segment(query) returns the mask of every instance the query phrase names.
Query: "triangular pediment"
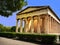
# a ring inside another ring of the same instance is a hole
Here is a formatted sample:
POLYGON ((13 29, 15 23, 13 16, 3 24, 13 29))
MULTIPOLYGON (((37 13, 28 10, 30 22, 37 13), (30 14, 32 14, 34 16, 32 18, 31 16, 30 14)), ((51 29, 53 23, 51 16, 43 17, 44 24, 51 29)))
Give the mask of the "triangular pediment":
POLYGON ((19 14, 28 12, 41 9, 43 8, 47 8, 49 6, 30 6, 20 11, 19 14))

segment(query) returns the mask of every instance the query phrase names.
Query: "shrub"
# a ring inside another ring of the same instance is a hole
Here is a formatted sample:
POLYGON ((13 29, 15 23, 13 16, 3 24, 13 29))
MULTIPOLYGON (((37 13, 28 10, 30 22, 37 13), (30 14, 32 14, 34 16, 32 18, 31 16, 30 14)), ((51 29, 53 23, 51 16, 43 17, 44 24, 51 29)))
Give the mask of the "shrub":
POLYGON ((2 32, 1 31, 0 36, 5 37, 7 37, 11 38, 16 37, 16 33, 12 32, 13 33, 9 32, 2 32))
POLYGON ((59 42, 60 40, 60 34, 59 36, 59 42))
POLYGON ((28 34, 22 33, 24 34, 18 33, 17 32, 17 36, 21 39, 27 38, 31 40, 41 40, 41 43, 54 43, 56 40, 56 35, 52 35, 44 34, 40 35, 42 34, 28 34))
POLYGON ((56 35, 40 35, 41 42, 44 43, 55 43, 56 39, 56 35))
POLYGON ((11 32, 15 32, 16 28, 16 26, 12 26, 11 28, 11 32))
POLYGON ((20 39, 26 39, 34 41, 33 40, 39 41, 37 40, 41 40, 41 43, 54 43, 56 40, 56 35, 51 35, 45 34, 41 34, 33 33, 35 34, 27 33, 21 33, 9 32, 2 32, 1 31, 0 36, 12 38, 18 37, 20 39))

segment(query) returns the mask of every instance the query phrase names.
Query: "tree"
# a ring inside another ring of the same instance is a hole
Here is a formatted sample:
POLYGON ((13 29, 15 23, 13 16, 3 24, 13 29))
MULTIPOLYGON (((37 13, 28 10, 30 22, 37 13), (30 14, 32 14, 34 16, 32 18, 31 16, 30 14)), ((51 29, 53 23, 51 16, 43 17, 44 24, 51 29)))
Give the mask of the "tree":
POLYGON ((6 27, 5 29, 4 27, 1 23, 0 25, 0 32, 5 32, 6 27))
POLYGON ((1 25, 0 23, 0 33, 2 31, 3 27, 2 23, 1 25))
POLYGON ((7 27, 2 25, 1 23, 0 26, 0 32, 11 32, 11 27, 7 27))
POLYGON ((25 0, 0 0, 0 15, 3 16, 7 17, 11 15, 12 15, 12 13, 21 9, 22 7, 27 5, 27 1, 25 0))
POLYGON ((11 32, 15 32, 16 28, 16 26, 12 26, 11 28, 11 32))

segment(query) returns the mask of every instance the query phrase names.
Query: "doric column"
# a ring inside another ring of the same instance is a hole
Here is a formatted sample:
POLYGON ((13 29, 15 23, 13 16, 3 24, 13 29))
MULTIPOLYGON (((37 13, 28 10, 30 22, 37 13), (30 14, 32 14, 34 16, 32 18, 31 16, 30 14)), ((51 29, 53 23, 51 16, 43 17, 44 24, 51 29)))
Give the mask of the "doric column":
POLYGON ((34 24, 33 18, 32 16, 31 19, 31 33, 35 32, 34 31, 34 25, 33 22, 34 24))
POLYGON ((51 18, 51 31, 52 29, 52 16, 51 18))
POLYGON ((24 17, 24 32, 26 32, 26 19, 24 17))
POLYGON ((37 29, 37 33, 40 33, 40 16, 37 17, 38 22, 37 26, 38 24, 37 29))
POLYGON ((52 19, 50 15, 50 31, 52 30, 52 20, 51 19, 52 19))
POLYGON ((16 32, 18 32, 18 20, 16 20, 16 32))
POLYGON ((52 24, 53 22, 52 26, 53 24, 53 31, 54 29, 54 19, 51 20, 53 20, 52 24))
POLYGON ((41 33, 45 33, 45 16, 42 15, 41 18, 41 33))
POLYGON ((23 21, 22 23, 22 21, 24 20, 20 19, 20 31, 22 34, 22 28, 23 30, 22 26, 23 21))
POLYGON ((49 16, 49 33, 50 31, 50 14, 49 16))
POLYGON ((51 16, 49 14, 49 33, 51 33, 53 25, 53 20, 51 16))
POLYGON ((25 19, 24 28, 24 32, 27 32, 28 30, 28 21, 26 17, 25 19))
POLYGON ((48 15, 48 35, 50 31, 50 15, 48 15))
POLYGON ((50 29, 49 24, 49 16, 47 14, 47 34, 49 34, 49 27, 50 29))
POLYGON ((53 30, 53 18, 51 18, 51 30, 53 30))

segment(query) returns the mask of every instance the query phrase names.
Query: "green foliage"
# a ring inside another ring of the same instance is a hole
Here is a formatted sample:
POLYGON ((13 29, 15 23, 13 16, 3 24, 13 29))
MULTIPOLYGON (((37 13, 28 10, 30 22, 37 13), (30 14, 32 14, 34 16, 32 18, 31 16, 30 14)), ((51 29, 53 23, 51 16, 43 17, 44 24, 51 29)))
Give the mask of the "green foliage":
POLYGON ((25 0, 0 0, 0 15, 8 17, 9 16, 14 12, 20 10, 22 7, 27 5, 27 1, 25 0))
POLYGON ((59 36, 59 42, 60 40, 60 34, 59 36))
POLYGON ((5 37, 12 38, 16 36, 16 33, 8 32, 0 32, 0 36, 5 37))
MULTIPOLYGON (((16 30, 16 26, 12 26, 11 29, 10 33, 11 32, 15 32, 16 30)), ((20 32, 20 28, 18 28, 18 32, 20 32)))
POLYGON ((4 32, 6 33, 2 32, 1 31, 0 36, 12 38, 18 37, 19 39, 23 39, 34 40, 38 41, 39 40, 43 43, 49 43, 50 44, 55 42, 56 40, 56 35, 54 35, 42 34, 44 35, 35 33, 34 34, 28 33, 21 33, 9 32, 4 32))
POLYGON ((54 35, 40 35, 41 42, 44 43, 49 43, 50 44, 55 42, 56 40, 56 36, 54 35))
POLYGON ((15 32, 16 28, 16 26, 12 26, 11 28, 11 32, 15 32))
POLYGON ((15 32, 16 28, 16 26, 9 27, 7 26, 3 26, 1 23, 0 26, 0 32, 15 32))
POLYGON ((12 27, 7 27, 2 25, 1 23, 0 25, 0 32, 11 32, 10 29, 12 27))

